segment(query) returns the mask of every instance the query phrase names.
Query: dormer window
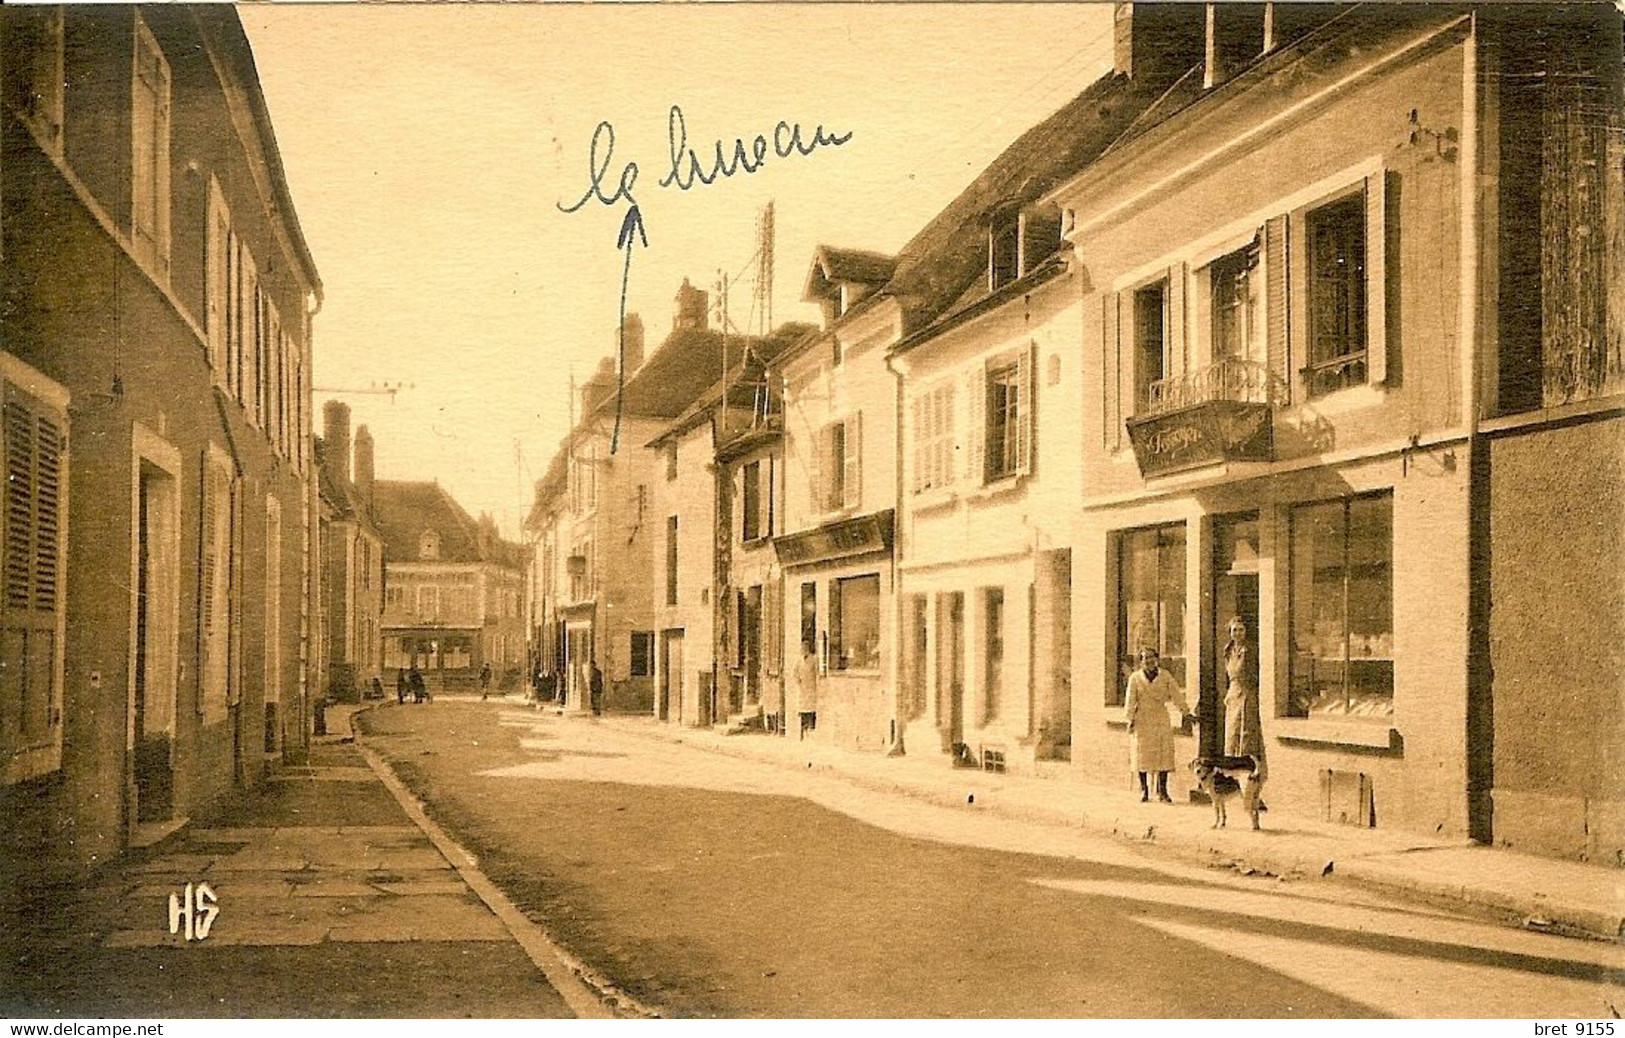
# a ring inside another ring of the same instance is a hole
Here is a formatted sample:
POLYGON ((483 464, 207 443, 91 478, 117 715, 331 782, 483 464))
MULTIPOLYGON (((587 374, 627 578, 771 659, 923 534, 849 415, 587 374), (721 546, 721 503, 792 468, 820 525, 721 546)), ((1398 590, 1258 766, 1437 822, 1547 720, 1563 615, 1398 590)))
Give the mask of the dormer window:
POLYGON ((437 560, 440 556, 440 539, 438 533, 433 530, 426 530, 420 535, 419 548, 419 558, 423 560, 437 560))
POLYGON ((990 221, 989 242, 989 291, 995 291, 1021 277, 1021 215, 1018 209, 1011 207, 996 212, 990 221))

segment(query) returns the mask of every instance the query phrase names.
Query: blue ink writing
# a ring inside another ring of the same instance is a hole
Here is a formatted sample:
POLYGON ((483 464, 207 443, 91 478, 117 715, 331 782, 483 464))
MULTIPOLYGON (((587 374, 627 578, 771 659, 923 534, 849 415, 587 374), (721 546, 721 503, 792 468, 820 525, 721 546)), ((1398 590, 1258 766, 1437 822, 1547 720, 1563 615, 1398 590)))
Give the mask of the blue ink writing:
POLYGON ((628 162, 623 167, 614 193, 606 198, 603 192, 603 180, 612 163, 615 140, 614 127, 607 121, 601 121, 595 129, 589 149, 589 186, 578 201, 567 207, 560 203, 556 203, 557 208, 564 213, 576 212, 594 198, 608 207, 624 197, 635 206, 636 201, 632 193, 639 171, 636 162, 628 162), (600 161, 600 140, 606 136, 607 141, 600 161))
MULTIPOLYGON (((686 122, 680 106, 674 105, 670 109, 668 123, 671 164, 670 172, 658 183, 661 188, 675 186, 684 191, 691 189, 697 180, 701 185, 709 185, 722 177, 731 177, 742 171, 747 174, 756 172, 766 162, 770 142, 765 134, 757 134, 747 142, 745 138, 736 138, 730 150, 720 139, 715 142, 712 160, 708 171, 699 153, 689 146, 686 122)), ((853 133, 827 132, 821 124, 817 126, 810 141, 804 140, 801 125, 780 120, 773 131, 771 144, 772 152, 782 159, 796 155, 809 156, 820 147, 839 147, 852 139, 853 133)))

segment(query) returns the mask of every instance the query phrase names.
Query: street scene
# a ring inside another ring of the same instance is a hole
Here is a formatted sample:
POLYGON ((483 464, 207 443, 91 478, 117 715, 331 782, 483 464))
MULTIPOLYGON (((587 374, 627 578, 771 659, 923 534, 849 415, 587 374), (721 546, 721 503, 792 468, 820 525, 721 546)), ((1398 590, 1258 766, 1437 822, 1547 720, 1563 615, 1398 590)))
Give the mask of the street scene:
POLYGON ((32 5, 0 9, 0 1005, 11 1019, 1507 1019, 1615 1025, 1625 997, 1625 7, 1597 4, 32 5))

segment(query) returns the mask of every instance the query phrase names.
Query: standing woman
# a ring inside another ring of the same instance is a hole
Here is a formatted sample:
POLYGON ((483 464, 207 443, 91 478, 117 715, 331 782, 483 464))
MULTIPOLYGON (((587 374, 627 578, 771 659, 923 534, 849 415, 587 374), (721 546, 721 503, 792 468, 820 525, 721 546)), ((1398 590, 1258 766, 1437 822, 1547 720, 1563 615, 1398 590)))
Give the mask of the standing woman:
POLYGON ((1251 643, 1246 623, 1239 617, 1232 617, 1228 624, 1229 640, 1224 649, 1223 657, 1227 683, 1225 698, 1224 754, 1228 756, 1251 756, 1256 760, 1258 777, 1262 779, 1265 769, 1265 754, 1259 698, 1259 664, 1256 646, 1251 643))
POLYGON ((1168 705, 1178 706, 1182 720, 1189 713, 1184 693, 1171 674, 1160 669, 1160 656, 1155 648, 1147 646, 1139 651, 1140 668, 1129 677, 1124 710, 1130 735, 1131 767, 1137 772, 1141 793, 1141 803, 1149 800, 1147 772, 1157 772, 1157 795, 1160 802, 1172 803, 1167 789, 1168 773, 1173 768, 1175 746, 1168 711, 1168 705))

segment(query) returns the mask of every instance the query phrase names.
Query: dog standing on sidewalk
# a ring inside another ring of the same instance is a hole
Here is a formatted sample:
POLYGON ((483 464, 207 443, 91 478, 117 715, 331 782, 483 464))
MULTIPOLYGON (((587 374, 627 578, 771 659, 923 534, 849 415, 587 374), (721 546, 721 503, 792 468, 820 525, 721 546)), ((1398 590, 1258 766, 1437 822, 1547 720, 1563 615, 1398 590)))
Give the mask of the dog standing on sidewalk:
POLYGON ((1258 776, 1256 760, 1250 756, 1198 758, 1190 762, 1189 766, 1195 777, 1198 787, 1210 796, 1214 811, 1214 828, 1224 827, 1227 822, 1227 802, 1239 795, 1244 809, 1249 816, 1254 830, 1260 829, 1259 808, 1263 780, 1258 776))

